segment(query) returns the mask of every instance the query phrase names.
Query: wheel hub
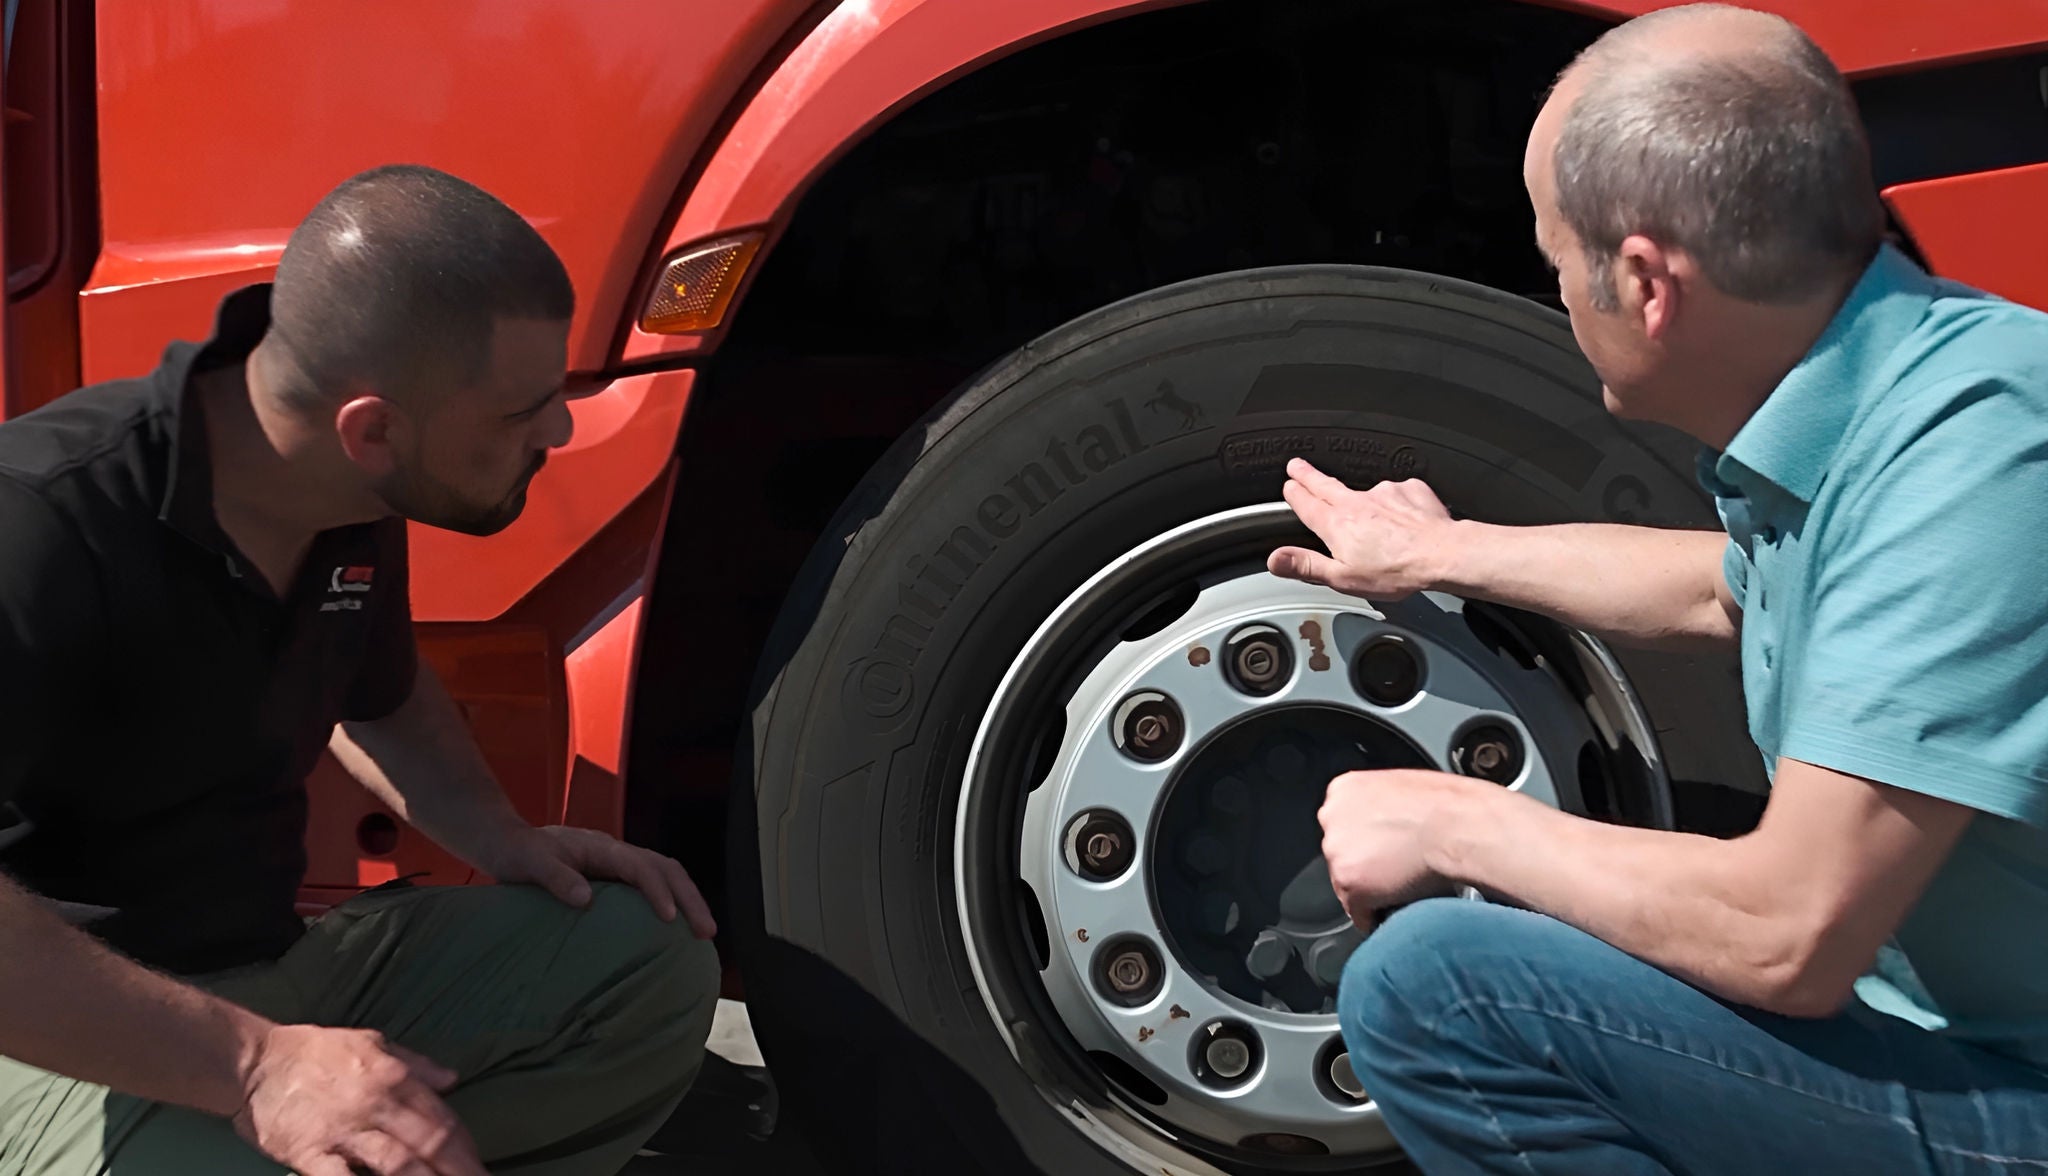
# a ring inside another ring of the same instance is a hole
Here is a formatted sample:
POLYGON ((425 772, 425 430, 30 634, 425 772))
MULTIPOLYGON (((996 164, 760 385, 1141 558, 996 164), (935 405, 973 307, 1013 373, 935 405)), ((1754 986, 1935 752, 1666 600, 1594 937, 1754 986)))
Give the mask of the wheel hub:
POLYGON ((1303 1154, 1365 1154, 1390 1143, 1370 1104, 1340 1089, 1331 1076, 1343 1048, 1333 1010, 1343 965, 1363 936, 1346 918, 1329 884, 1316 814, 1330 778, 1357 767, 1453 768, 1456 757, 1503 737, 1549 752, 1523 756, 1511 777, 1489 756, 1501 783, 1556 805, 1561 784, 1550 764, 1569 763, 1589 732, 1582 713, 1560 704, 1550 679, 1485 650, 1464 623, 1456 601, 1420 599, 1384 610, 1326 588, 1281 580, 1253 567, 1205 582, 1188 611, 1157 634, 1112 647, 1087 671, 1067 705, 1067 732, 1049 775, 1026 801, 1022 870, 1058 945, 1044 979, 1062 1023, 1088 1051, 1114 1056, 1157 1088, 1172 1126, 1235 1147, 1303 1154), (1132 829, 1136 857, 1115 873, 1089 866, 1080 829, 1132 829), (1232 1078, 1241 1048, 1257 1059, 1232 1078))
POLYGON ((1350 1065, 1333 1010, 1343 966, 1363 936, 1341 911, 1321 856, 1317 813, 1330 779, 1352 769, 1412 767, 1460 772, 1580 812, 1579 773, 1602 770, 1601 750, 1623 736, 1652 774, 1653 807, 1669 805, 1648 725, 1611 658, 1582 635, 1566 634, 1580 672, 1601 675, 1597 703, 1567 687, 1552 664, 1497 641, 1498 622, 1465 616, 1463 601, 1430 593, 1387 607, 1266 574, 1263 553, 1295 523, 1279 504, 1228 512, 1170 531, 1113 563, 1060 606, 1031 638, 998 689, 966 763, 957 857, 962 936, 998 1029, 1019 1053, 1020 996, 1065 1057, 1105 1078, 1120 1110, 1104 1111, 1040 1086, 1099 1142, 1139 1170, 1183 1174, 1294 1168, 1307 1156, 1324 1165, 1389 1155, 1394 1142, 1350 1065), (970 896, 1007 884, 1045 934, 1037 953, 990 941, 970 896), (1019 797, 1023 818, 1008 826, 1015 853, 986 849, 970 814, 1014 811, 1019 797), (990 860, 1017 863, 1009 882, 977 873, 990 860), (1144 616, 1127 640, 1103 637, 1144 616))
POLYGON ((1166 940, 1183 966, 1204 983, 1248 1004, 1271 1010, 1305 1014, 1332 1013, 1343 962, 1361 938, 1341 909, 1322 857, 1317 814, 1329 781, 1344 772, 1369 768, 1430 767, 1430 759, 1390 725, 1335 706, 1294 706, 1265 708, 1221 732, 1193 753, 1160 801, 1150 879, 1166 940))

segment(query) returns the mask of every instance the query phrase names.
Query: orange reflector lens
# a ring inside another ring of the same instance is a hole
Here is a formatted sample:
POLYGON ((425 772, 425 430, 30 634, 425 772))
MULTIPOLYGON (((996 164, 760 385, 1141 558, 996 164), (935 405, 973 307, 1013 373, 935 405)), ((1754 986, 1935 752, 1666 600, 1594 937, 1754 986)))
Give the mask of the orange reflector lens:
POLYGON ((711 330, 719 325, 761 243, 760 235, 749 235, 698 246, 669 260, 660 273, 639 324, 644 331, 657 334, 679 334, 711 330))

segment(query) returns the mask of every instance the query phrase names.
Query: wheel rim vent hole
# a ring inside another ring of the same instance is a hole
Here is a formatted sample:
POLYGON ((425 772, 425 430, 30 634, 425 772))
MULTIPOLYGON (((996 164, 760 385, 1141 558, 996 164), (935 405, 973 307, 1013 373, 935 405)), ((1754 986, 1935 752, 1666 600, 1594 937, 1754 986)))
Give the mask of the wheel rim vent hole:
POLYGON ((1168 1102, 1166 1093, 1162 1088, 1125 1059, 1107 1051, 1089 1051, 1088 1056, 1106 1078, 1135 1097, 1152 1106, 1164 1106, 1168 1102))
POLYGON ((1122 632, 1121 639, 1126 643, 1140 640, 1157 634, 1192 609, 1199 597, 1200 587, 1193 581, 1187 581, 1166 590, 1133 619, 1122 632))

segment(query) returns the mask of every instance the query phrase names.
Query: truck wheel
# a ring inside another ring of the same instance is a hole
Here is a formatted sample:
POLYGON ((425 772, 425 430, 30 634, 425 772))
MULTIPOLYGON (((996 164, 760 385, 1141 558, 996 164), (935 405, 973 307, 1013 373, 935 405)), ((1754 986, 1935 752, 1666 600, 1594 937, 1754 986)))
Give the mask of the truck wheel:
POLYGON ((1384 606, 1269 577, 1262 562, 1274 545, 1308 539, 1278 499, 1286 459, 1299 454, 1354 485, 1421 477, 1459 514, 1512 523, 1610 519, 1670 526, 1715 526, 1682 443, 1613 422, 1561 316, 1503 293, 1417 273, 1320 265, 1213 276, 1138 296, 1061 327, 992 367, 900 441, 855 492, 803 570, 768 647, 740 772, 752 803, 735 803, 734 889, 747 1000, 787 1109, 831 1167, 845 1172, 1244 1173, 1353 1171, 1395 1157, 1391 1138, 1351 1073, 1332 1012, 1337 976, 1359 938, 1336 905, 1319 852, 1315 809, 1328 778, 1351 767, 1411 765, 1466 772, 1600 819, 1669 825, 1672 780, 1754 784, 1733 662, 1620 651, 1526 615, 1434 594, 1384 606))

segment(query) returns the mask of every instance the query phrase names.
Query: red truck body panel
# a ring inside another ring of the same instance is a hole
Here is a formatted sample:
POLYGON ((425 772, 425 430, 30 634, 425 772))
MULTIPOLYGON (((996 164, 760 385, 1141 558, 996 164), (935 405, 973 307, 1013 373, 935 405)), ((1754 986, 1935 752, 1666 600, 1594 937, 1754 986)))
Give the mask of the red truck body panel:
MULTIPOLYGON (((143 372, 171 338, 201 336, 222 293, 268 275, 291 227, 339 179, 376 164, 417 161, 454 171, 494 192, 530 219, 561 254, 579 293, 570 365, 606 386, 575 405, 577 438, 535 481, 523 519, 489 540, 414 529, 415 606, 425 650, 463 704, 526 815, 617 828, 645 567, 667 508, 671 461, 696 373, 689 366, 719 335, 646 335, 633 324, 653 272, 674 249, 735 232, 761 230, 772 245, 805 191, 840 155, 897 111, 986 62, 1077 29, 1185 0, 476 0, 289 3, 282 0, 99 0, 96 16, 97 253, 75 301, 75 338, 24 338, 24 309, 9 314, 7 346, 75 356, 82 382, 143 372)), ((1797 20, 1852 74, 1873 75, 2048 45, 2048 0, 1770 0, 1754 4, 1797 20)), ((2048 306, 2048 230, 2034 213, 2048 196, 2048 164, 1902 185, 1887 195, 1932 262, 1946 274, 2048 306)), ((376 807, 327 769, 315 780, 314 899, 421 868, 450 881, 468 872, 406 831, 393 852, 368 853, 376 807)), ((1553 4, 1617 20, 1664 5, 1663 0, 1553 4)), ((32 178, 9 172, 9 196, 32 178)))

